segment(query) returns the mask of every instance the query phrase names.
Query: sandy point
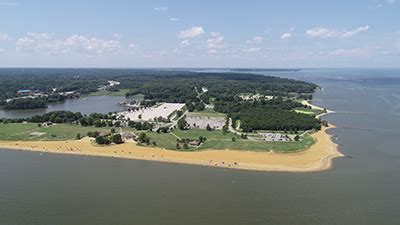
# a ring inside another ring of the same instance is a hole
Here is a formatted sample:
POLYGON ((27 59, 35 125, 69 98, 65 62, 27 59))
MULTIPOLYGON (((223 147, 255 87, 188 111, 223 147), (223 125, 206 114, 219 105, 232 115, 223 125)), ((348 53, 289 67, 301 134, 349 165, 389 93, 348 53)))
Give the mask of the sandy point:
POLYGON ((256 152, 252 151, 224 150, 208 150, 193 152, 185 152, 138 146, 134 143, 125 143, 120 145, 100 146, 94 144, 88 137, 81 140, 59 141, 0 141, 0 148, 5 149, 25 150, 29 151, 53 153, 108 157, 168 162, 217 167, 249 170, 264 171, 299 172, 308 172, 325 170, 331 168, 333 158, 345 156, 338 151, 338 146, 331 140, 331 136, 326 131, 335 126, 331 125, 327 128, 323 128, 311 136, 316 139, 316 143, 306 150, 294 153, 256 152))

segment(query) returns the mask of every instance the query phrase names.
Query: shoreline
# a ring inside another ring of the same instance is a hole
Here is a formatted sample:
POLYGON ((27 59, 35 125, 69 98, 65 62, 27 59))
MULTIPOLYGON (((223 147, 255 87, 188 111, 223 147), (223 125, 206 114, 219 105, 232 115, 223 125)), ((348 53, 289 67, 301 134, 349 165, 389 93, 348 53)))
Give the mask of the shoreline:
POLYGON ((4 149, 30 151, 35 152, 90 156, 95 156, 115 158, 156 161, 172 163, 176 163, 214 167, 257 171, 280 172, 312 172, 326 170, 332 167, 332 159, 345 156, 338 151, 338 145, 332 141, 331 136, 326 131, 336 126, 331 125, 328 127, 324 127, 319 131, 311 135, 317 142, 309 148, 300 152, 290 153, 260 152, 232 150, 207 150, 195 152, 184 152, 147 147, 138 146, 132 142, 128 142, 118 145, 102 146, 94 145, 88 137, 81 140, 61 141, 0 141, 0 148, 4 149))

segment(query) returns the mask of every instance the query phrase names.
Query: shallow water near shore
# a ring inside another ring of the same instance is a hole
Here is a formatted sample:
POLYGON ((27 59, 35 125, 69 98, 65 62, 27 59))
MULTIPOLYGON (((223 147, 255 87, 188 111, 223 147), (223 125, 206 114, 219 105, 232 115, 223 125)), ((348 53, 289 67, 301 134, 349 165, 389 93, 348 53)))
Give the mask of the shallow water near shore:
POLYGON ((0 224, 28 224, 32 225, 69 224, 98 224, 102 225, 119 224, 283 224, 398 224, 398 209, 400 205, 400 152, 399 148, 400 124, 400 70, 360 69, 328 69, 324 70, 305 70, 298 72, 262 72, 266 74, 276 75, 315 82, 324 89, 316 93, 314 103, 338 112, 324 117, 338 127, 328 132, 333 134, 343 153, 351 157, 335 159, 333 169, 324 172, 306 173, 276 173, 244 171, 156 162, 67 155, 43 154, 32 152, 0 151, 0 224))

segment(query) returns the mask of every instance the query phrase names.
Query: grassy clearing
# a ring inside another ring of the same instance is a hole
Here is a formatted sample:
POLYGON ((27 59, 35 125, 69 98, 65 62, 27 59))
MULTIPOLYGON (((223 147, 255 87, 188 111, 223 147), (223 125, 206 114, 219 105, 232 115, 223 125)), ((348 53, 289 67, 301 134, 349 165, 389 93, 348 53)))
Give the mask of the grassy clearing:
POLYGON ((267 142, 257 141, 245 140, 237 138, 235 142, 231 141, 223 140, 219 141, 215 140, 206 141, 199 149, 205 149, 209 148, 214 149, 226 149, 235 150, 258 151, 268 151, 272 150, 276 152, 293 152, 300 151, 307 148, 315 143, 315 141, 312 137, 307 135, 303 139, 302 141, 296 142, 267 142))
POLYGON ((324 113, 324 110, 317 109, 313 108, 315 109, 301 108, 295 108, 294 111, 298 113, 301 113, 311 115, 315 115, 313 116, 318 115, 324 113))
MULTIPOLYGON (((268 142, 247 140, 241 139, 241 137, 235 134, 229 133, 224 135, 221 131, 210 131, 198 129, 193 129, 191 130, 176 130, 172 133, 181 138, 197 139, 201 136, 206 137, 207 141, 196 150, 218 149, 222 150, 227 149, 235 150, 256 151, 268 151, 272 150, 278 152, 293 152, 300 151, 310 146, 316 142, 310 135, 305 135, 301 141, 297 142, 274 142, 276 143, 268 142), (237 140, 232 141, 233 136, 237 140)), ((176 137, 171 134, 158 134, 154 132, 146 132, 151 137, 152 141, 156 141, 159 148, 160 147, 170 149, 175 149, 176 143, 176 137)), ((193 152, 193 149, 189 150, 193 152)))
POLYGON ((156 141, 158 147, 159 147, 171 150, 175 150, 176 146, 176 142, 177 138, 170 133, 162 133, 150 132, 145 133, 151 138, 151 141, 156 141))
POLYGON ((0 124, 0 140, 32 140, 49 141, 53 141, 70 140, 75 139, 77 134, 80 133, 82 137, 86 136, 88 131, 108 131, 112 128, 107 128, 83 127, 79 125, 61 124, 57 124, 50 127, 40 127, 35 123, 28 123, 26 124, 0 124))
POLYGON ((188 113, 188 116, 196 116, 213 117, 224 117, 225 119, 226 115, 227 114, 217 112, 213 109, 208 108, 206 109, 202 110, 204 111, 200 111, 192 112, 188 113))
POLYGON ((120 89, 119 91, 113 92, 105 90, 101 90, 96 92, 91 93, 87 96, 125 96, 125 94, 130 90, 128 89, 120 89))
POLYGON ((234 137, 237 138, 238 136, 234 134, 230 133, 224 135, 222 131, 218 130, 214 131, 209 131, 202 129, 192 129, 190 130, 175 130, 173 133, 179 137, 182 138, 197 139, 201 136, 206 137, 208 141, 209 140, 231 140, 233 136, 234 137))
MULTIPOLYGON (((206 137, 207 141, 197 149, 191 149, 187 151, 214 149, 226 149, 252 151, 268 151, 272 150, 278 152, 291 152, 300 151, 310 146, 315 143, 314 139, 310 136, 308 134, 303 137, 302 141, 296 142, 267 142, 247 140, 241 139, 238 135, 230 133, 224 135, 221 131, 210 131, 198 129, 194 129, 190 130, 176 130, 172 133, 159 133, 146 131, 146 133, 151 139, 151 141, 155 141, 158 147, 175 150, 177 137, 182 138, 197 139, 201 136, 206 137), (232 141, 233 136, 237 141, 232 141)), ((36 123, 29 123, 25 124, 20 123, 16 124, 0 124, 0 140, 8 140, 12 141, 23 140, 52 141, 56 141, 71 140, 75 139, 77 134, 80 133, 82 137, 86 136, 88 131, 110 131, 110 127, 99 128, 91 127, 83 127, 79 125, 65 124, 57 124, 50 127, 38 127, 36 123)), ((138 134, 137 130, 130 128, 122 128, 122 131, 132 131, 138 134)), ((116 128, 118 133, 119 128, 116 128)))

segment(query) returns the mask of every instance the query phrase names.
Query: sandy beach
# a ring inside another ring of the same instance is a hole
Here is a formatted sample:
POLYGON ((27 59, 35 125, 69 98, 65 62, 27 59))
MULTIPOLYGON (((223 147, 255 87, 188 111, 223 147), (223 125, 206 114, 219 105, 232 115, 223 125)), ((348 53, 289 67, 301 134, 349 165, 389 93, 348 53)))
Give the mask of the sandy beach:
POLYGON ((189 164, 218 167, 239 169, 263 171, 307 172, 324 170, 329 169, 332 165, 332 158, 344 156, 338 150, 336 144, 332 142, 331 137, 325 132, 334 126, 327 128, 322 128, 322 130, 311 135, 318 141, 308 149, 300 152, 294 153, 255 152, 249 151, 223 150, 210 150, 195 152, 184 152, 137 146, 135 143, 125 143, 120 145, 100 146, 93 143, 88 137, 81 140, 61 141, 0 141, 0 148, 5 149, 25 150, 30 151, 52 153, 107 157, 157 161, 189 164))

